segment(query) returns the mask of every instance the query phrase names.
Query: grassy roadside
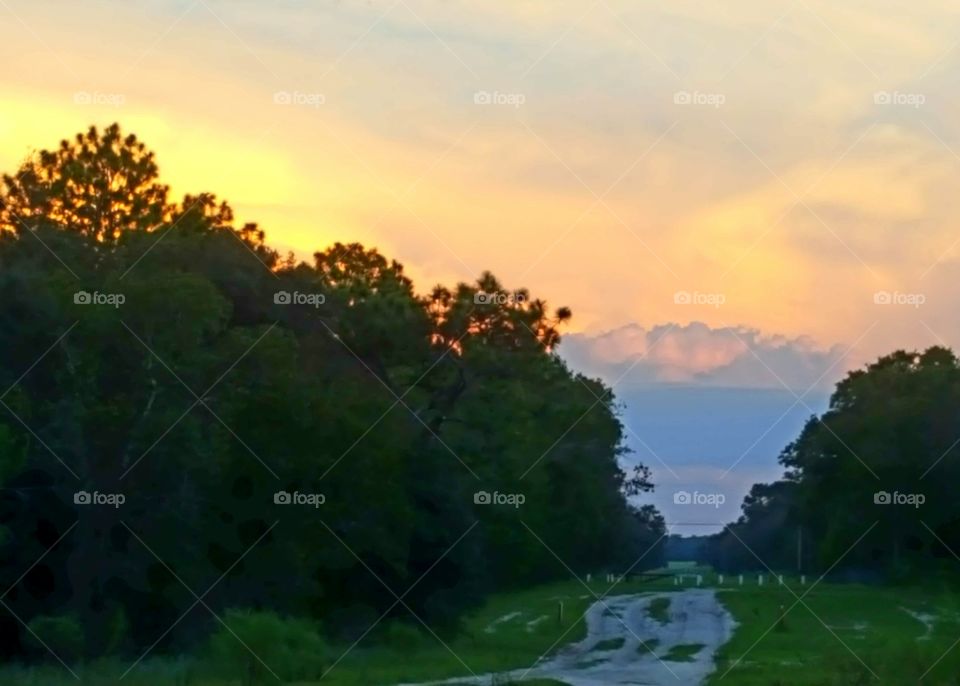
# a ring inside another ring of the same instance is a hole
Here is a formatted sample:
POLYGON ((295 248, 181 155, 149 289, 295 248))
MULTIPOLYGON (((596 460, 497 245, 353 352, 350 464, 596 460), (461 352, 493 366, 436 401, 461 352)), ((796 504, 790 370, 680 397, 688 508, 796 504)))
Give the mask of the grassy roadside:
MULTIPOLYGON (((955 594, 927 589, 886 588, 821 584, 787 613, 797 599, 787 589, 775 587, 720 590, 720 599, 739 623, 733 638, 717 654, 717 669, 708 681, 708 686, 848 686, 871 683, 917 684, 921 679, 924 686, 960 685, 960 646, 952 647, 960 634, 960 605, 955 594)), ((793 589, 801 597, 806 589, 799 585, 793 589)))
MULTIPOLYGON (((341 658, 321 682, 308 682, 310 686, 381 686, 501 672, 530 666, 542 655, 583 638, 587 634, 582 614, 595 600, 594 595, 634 593, 676 590, 672 585, 631 582, 619 583, 610 591, 611 584, 593 581, 589 591, 579 582, 571 581, 543 586, 528 590, 493 595, 484 606, 466 618, 463 633, 443 643, 428 633, 409 632, 401 645, 377 645, 367 639, 351 649, 346 645, 333 648, 331 662, 341 658), (563 602, 563 621, 558 619, 558 605, 563 602)), ((231 682, 205 675, 204 665, 187 659, 147 659, 120 682, 128 686, 237 686, 231 682)), ((61 666, 46 666, 37 668, 0 668, 0 683, 12 686, 72 686, 78 682, 61 666)), ((126 662, 115 661, 72 667, 85 686, 113 686, 133 660, 126 662)), ((558 686, 556 681, 539 680, 522 682, 531 686, 558 686)))
MULTIPOLYGON (((574 581, 540 587, 531 590, 492 596, 486 605, 467 619, 464 633, 448 643, 449 651, 433 637, 426 636, 417 651, 400 655, 382 648, 356 652, 347 657, 323 682, 336 686, 354 686, 422 681, 495 672, 503 672, 532 665, 539 656, 585 637, 586 631, 583 614, 596 599, 581 583, 574 581), (558 602, 564 604, 563 621, 558 621, 558 602)), ((616 584, 610 595, 664 590, 666 586, 635 582, 616 584)), ((602 596, 610 589, 611 584, 594 582, 588 585, 595 595, 602 596)))

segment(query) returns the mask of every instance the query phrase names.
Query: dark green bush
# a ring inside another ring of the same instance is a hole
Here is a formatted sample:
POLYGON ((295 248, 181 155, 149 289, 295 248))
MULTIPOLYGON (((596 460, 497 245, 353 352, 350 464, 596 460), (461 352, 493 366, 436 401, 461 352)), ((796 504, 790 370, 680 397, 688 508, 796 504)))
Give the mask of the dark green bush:
POLYGON ((282 617, 270 611, 254 611, 234 609, 225 613, 223 626, 211 636, 209 646, 211 660, 221 668, 220 673, 238 679, 247 686, 263 683, 274 683, 277 677, 285 681, 317 679, 322 676, 329 657, 327 645, 320 635, 317 623, 308 620, 282 617))

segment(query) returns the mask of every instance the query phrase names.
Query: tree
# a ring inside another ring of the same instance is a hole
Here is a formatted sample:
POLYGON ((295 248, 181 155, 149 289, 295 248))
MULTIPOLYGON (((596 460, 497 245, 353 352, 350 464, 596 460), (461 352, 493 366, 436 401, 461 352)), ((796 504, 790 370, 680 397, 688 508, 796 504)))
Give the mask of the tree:
POLYGON ((169 216, 170 208, 167 201, 168 187, 157 184, 158 170, 153 154, 133 134, 124 136, 116 123, 101 132, 94 126, 70 140, 64 139, 55 151, 43 151, 26 161, 16 175, 3 175, 0 193, 0 230, 17 232, 35 229, 37 221, 50 221, 97 241, 115 241, 125 230, 152 230, 169 216))
POLYGON ((857 578, 906 578, 936 562, 951 560, 950 550, 960 543, 960 513, 951 484, 960 474, 960 467, 954 455, 960 421, 960 362, 951 350, 933 346, 922 352, 895 351, 860 370, 851 371, 837 386, 826 412, 809 420, 798 438, 784 449, 779 460, 786 470, 785 479, 770 485, 756 484, 743 503, 743 516, 717 539, 713 556, 731 565, 744 564, 742 555, 734 555, 738 536, 772 566, 793 567, 796 531, 803 530, 811 567, 822 570, 835 566, 857 578))
MULTIPOLYGON (((278 256, 254 223, 236 227, 231 205, 203 192, 169 203, 152 152, 116 126, 88 132, 28 160, 0 188, 0 383, 9 388, 0 417, 0 517, 14 533, 0 544, 0 579, 11 585, 30 569, 7 598, 20 617, 73 616, 83 628, 87 653, 182 649, 195 645, 214 627, 204 621, 177 621, 198 592, 212 611, 235 609, 258 630, 290 615, 323 618, 325 632, 336 638, 357 639, 385 612, 396 622, 413 614, 441 631, 453 631, 463 613, 492 589, 556 579, 569 574, 554 553, 578 571, 631 563, 663 533, 663 521, 653 509, 627 503, 653 487, 643 465, 628 479, 622 468, 623 433, 610 388, 570 371, 556 353, 569 309, 551 308, 522 289, 489 301, 480 295, 507 290, 491 275, 419 296, 399 263, 363 245, 336 243, 304 262, 278 256), (525 495, 523 509, 483 506, 473 498, 482 489, 525 495), (124 503, 110 508, 91 502, 94 494, 123 495, 124 503), (313 508, 292 503, 296 495, 313 497, 313 508)), ((11 627, 10 653, 24 653, 22 630, 11 627)))

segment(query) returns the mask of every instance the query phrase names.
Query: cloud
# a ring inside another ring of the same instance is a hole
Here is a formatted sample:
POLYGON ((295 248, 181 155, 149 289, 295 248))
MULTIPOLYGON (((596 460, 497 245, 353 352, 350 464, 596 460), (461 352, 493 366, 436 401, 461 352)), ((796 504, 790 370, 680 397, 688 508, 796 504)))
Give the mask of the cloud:
MULTIPOLYGON (((551 3, 411 0, 395 5, 358 0, 315 3, 155 0, 129 8, 99 0, 51 14, 35 1, 7 0, 12 20, 0 27, 9 56, 0 111, 0 171, 12 171, 32 147, 47 147, 90 124, 119 120, 157 150, 163 178, 178 192, 210 190, 233 202, 242 221, 259 221, 272 241, 306 254, 335 240, 359 240, 405 262, 420 287, 474 278, 484 269, 576 313, 576 327, 595 333, 630 322, 703 321, 714 333, 733 321, 791 336, 787 343, 741 335, 765 360, 790 355, 821 370, 823 351, 798 336, 862 344, 861 359, 938 340, 960 341, 953 321, 955 238, 957 125, 955 23, 939 2, 920 0, 894 17, 865 4, 749 0, 732 7, 682 0, 664 5, 611 0, 591 6, 572 0, 551 3), (873 305, 872 294, 880 290, 927 293, 922 312, 873 305), (677 309, 672 296, 679 290, 724 293, 724 308, 677 309), (276 106, 272 96, 280 90, 323 94, 323 107, 276 106), (79 90, 123 94, 124 107, 77 106, 72 98, 79 90), (477 91, 524 95, 523 107, 479 105, 477 91), (724 96, 722 108, 675 101, 676 93, 724 96), (877 103, 877 92, 890 93, 890 103, 877 103)), ((687 330, 670 336, 639 369, 655 380, 741 383, 770 373, 745 369, 752 357, 735 338, 687 330)), ((614 357, 627 341, 614 335, 593 352, 614 357)), ((620 332, 643 351, 648 331, 620 332)))
POLYGON ((633 323, 598 335, 574 334, 565 337, 560 348, 562 356, 576 369, 618 385, 657 384, 689 384, 716 387, 751 388, 790 388, 801 394, 812 387, 826 388, 840 377, 846 369, 844 349, 838 345, 823 349, 808 337, 789 337, 763 334, 757 329, 741 326, 713 328, 701 322, 693 322, 687 325, 663 324, 648 328, 633 323))

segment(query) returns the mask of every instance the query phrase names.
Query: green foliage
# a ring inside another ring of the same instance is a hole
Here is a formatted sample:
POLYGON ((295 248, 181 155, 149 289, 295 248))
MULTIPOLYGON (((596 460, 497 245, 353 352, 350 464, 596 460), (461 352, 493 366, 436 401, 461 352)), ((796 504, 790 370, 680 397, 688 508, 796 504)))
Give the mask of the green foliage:
POLYGON ((84 648, 84 633, 76 617, 66 616, 36 616, 28 623, 31 640, 37 654, 44 654, 48 651, 67 664, 74 663, 83 656, 84 648))
MULTIPOLYGON (((9 596, 18 615, 73 614, 85 629, 90 655, 175 651, 201 644, 210 627, 198 621, 179 621, 186 589, 220 580, 207 602, 216 613, 232 607, 258 607, 278 614, 322 617, 329 636, 352 642, 385 612, 399 618, 393 596, 411 588, 403 607, 446 636, 491 590, 563 578, 568 566, 579 573, 630 566, 664 531, 664 521, 652 507, 634 508, 626 498, 650 490, 649 473, 641 466, 628 477, 622 469, 623 431, 608 387, 572 373, 557 355, 561 327, 571 314, 521 290, 518 297, 488 301, 481 295, 507 291, 492 274, 419 296, 401 264, 359 244, 335 243, 304 262, 278 256, 254 224, 236 226, 230 206, 206 192, 171 200, 151 151, 116 125, 88 131, 34 156, 0 184, 0 382, 9 411, 0 418, 0 478, 10 497, 0 501, 0 518, 12 534, 2 545, 1 581, 6 589, 43 554, 46 558, 20 582, 53 589, 47 597, 9 596), (77 491, 124 493, 123 508, 74 506, 77 491), (477 491, 522 494, 520 508, 474 503, 477 491), (325 496, 317 508, 274 503, 278 491, 325 496), (85 303, 83 294, 111 296, 113 304, 85 303), (292 293, 310 297, 310 304, 283 300, 292 293)), ((659 564, 655 551, 643 563, 659 564)))
POLYGON ((129 623, 124 607, 117 605, 109 617, 105 633, 105 643, 102 652, 109 655, 120 653, 124 643, 129 638, 129 623))
POLYGON ((396 620, 389 622, 380 637, 380 641, 385 647, 402 652, 417 650, 436 640, 429 636, 423 631, 408 622, 396 620))
POLYGON ((772 484, 756 484, 743 502, 743 517, 714 539, 709 561, 722 569, 758 567, 757 554, 769 567, 814 572, 829 570, 863 580, 902 580, 946 572, 956 564, 952 551, 960 550, 960 510, 953 485, 960 476, 960 463, 952 457, 957 438, 957 421, 960 416, 960 362, 950 349, 934 346, 922 352, 897 351, 851 373, 835 387, 827 412, 810 419, 797 439, 783 450, 779 460, 787 471, 784 479, 772 484))
POLYGON ((258 612, 243 610, 228 610, 224 617, 224 625, 210 637, 209 652, 221 675, 230 675, 242 681, 245 686, 274 682, 277 677, 285 681, 319 679, 330 660, 329 651, 315 623, 305 619, 283 618, 272 612, 258 612))

